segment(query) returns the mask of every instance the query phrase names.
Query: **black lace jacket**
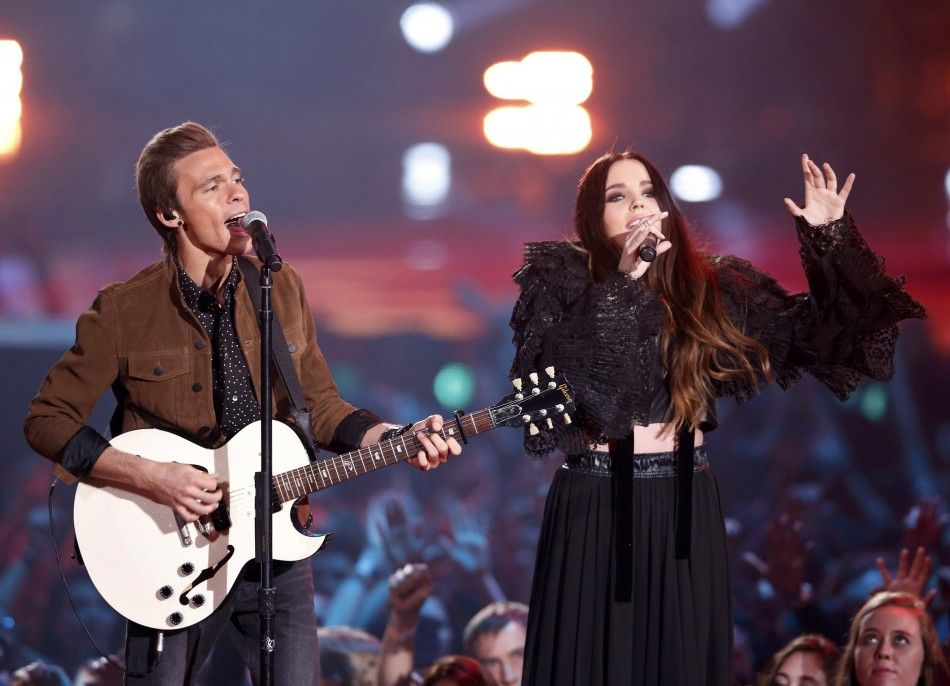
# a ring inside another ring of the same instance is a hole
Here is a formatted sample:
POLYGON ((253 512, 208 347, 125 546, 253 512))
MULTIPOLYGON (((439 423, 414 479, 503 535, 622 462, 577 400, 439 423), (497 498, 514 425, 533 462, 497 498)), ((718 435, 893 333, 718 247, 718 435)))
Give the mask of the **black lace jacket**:
MULTIPOLYGON (((526 243, 524 265, 513 276, 522 289, 511 318, 516 353, 510 373, 520 378, 551 364, 566 375, 576 391, 577 411, 573 424, 525 438, 526 451, 541 456, 557 448, 566 453, 584 452, 591 441, 625 437, 632 421, 643 426, 657 419, 656 398, 665 398, 665 373, 658 347, 665 310, 658 296, 647 288, 642 280, 634 281, 619 273, 594 286, 588 276, 586 254, 568 242, 526 243)), ((714 258, 718 286, 731 319, 768 349, 774 380, 786 389, 807 371, 845 400, 864 376, 882 380, 891 378, 898 320, 926 317, 923 308, 903 290, 903 279, 886 275, 883 259, 873 252, 857 231, 849 214, 840 219, 815 228, 800 218, 797 223, 800 253, 810 292, 790 295, 774 279, 743 260, 729 256, 714 258)), ((731 396, 742 402, 754 396, 766 381, 757 384, 730 382, 715 384, 716 396, 731 396)), ((716 427, 714 407, 700 426, 707 431, 716 427)))

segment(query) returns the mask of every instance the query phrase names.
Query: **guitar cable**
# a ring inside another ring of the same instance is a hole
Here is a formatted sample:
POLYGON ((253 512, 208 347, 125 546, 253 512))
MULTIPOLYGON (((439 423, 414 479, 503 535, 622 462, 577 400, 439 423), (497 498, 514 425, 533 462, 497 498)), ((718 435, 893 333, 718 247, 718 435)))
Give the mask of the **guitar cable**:
MULTIPOLYGON (((76 617, 91 643, 99 653, 102 659, 130 677, 140 678, 152 673, 158 666, 163 650, 164 631, 156 631, 154 644, 150 649, 150 655, 149 664, 146 671, 137 673, 128 671, 126 667, 107 655, 92 635, 80 614, 75 601, 70 590, 68 581, 62 565, 62 559, 56 536, 53 511, 53 493, 59 478, 54 477, 51 483, 48 496, 48 510, 51 538, 58 570, 61 576, 67 597, 76 617)), ((76 553, 72 557, 81 563, 81 555, 77 543, 76 553)))

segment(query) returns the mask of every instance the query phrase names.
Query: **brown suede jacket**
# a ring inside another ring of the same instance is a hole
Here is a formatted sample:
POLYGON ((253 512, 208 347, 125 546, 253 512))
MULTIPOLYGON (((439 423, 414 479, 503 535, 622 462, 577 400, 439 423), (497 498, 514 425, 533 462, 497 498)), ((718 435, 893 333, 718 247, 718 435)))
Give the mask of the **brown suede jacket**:
MULTIPOLYGON (((71 482, 87 474, 108 443, 85 423, 101 395, 111 387, 121 408, 121 432, 147 427, 169 430, 210 448, 225 442, 217 428, 212 392, 212 362, 210 337, 183 301, 174 261, 170 257, 149 266, 125 282, 106 286, 77 321, 75 343, 49 372, 38 394, 32 399, 23 428, 29 445, 39 453, 58 464, 57 475, 71 482)), ((341 398, 317 342, 314 320, 298 273, 285 263, 283 269, 273 275, 272 304, 283 329, 310 413, 314 436, 323 446, 332 443, 337 426, 356 409, 341 398)), ((234 325, 259 397, 260 390, 260 333, 256 311, 242 279, 235 293, 234 325)), ((274 374, 274 417, 286 420, 289 416, 289 400, 274 374)))

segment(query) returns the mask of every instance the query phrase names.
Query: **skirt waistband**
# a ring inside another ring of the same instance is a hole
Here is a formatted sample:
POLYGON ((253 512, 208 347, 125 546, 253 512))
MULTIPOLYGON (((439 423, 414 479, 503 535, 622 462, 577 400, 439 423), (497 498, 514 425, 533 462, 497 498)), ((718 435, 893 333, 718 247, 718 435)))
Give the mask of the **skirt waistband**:
MULTIPOLYGON (((676 475, 676 457, 674 452, 635 454, 633 458, 633 479, 668 478, 676 475)), ((612 474, 610 453, 590 450, 584 453, 567 456, 561 468, 592 475, 608 477, 612 474)), ((709 469, 707 454, 704 446, 694 447, 693 458, 693 472, 703 472, 709 469)))

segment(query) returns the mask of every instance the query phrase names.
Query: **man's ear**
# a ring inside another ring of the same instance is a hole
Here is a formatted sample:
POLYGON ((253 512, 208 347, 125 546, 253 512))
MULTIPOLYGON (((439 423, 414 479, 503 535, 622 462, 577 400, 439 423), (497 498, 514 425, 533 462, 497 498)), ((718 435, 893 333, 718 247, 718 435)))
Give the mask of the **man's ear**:
POLYGON ((171 229, 175 229, 183 225, 183 223, 178 213, 173 210, 166 210, 162 211, 156 211, 156 215, 163 224, 171 229))

